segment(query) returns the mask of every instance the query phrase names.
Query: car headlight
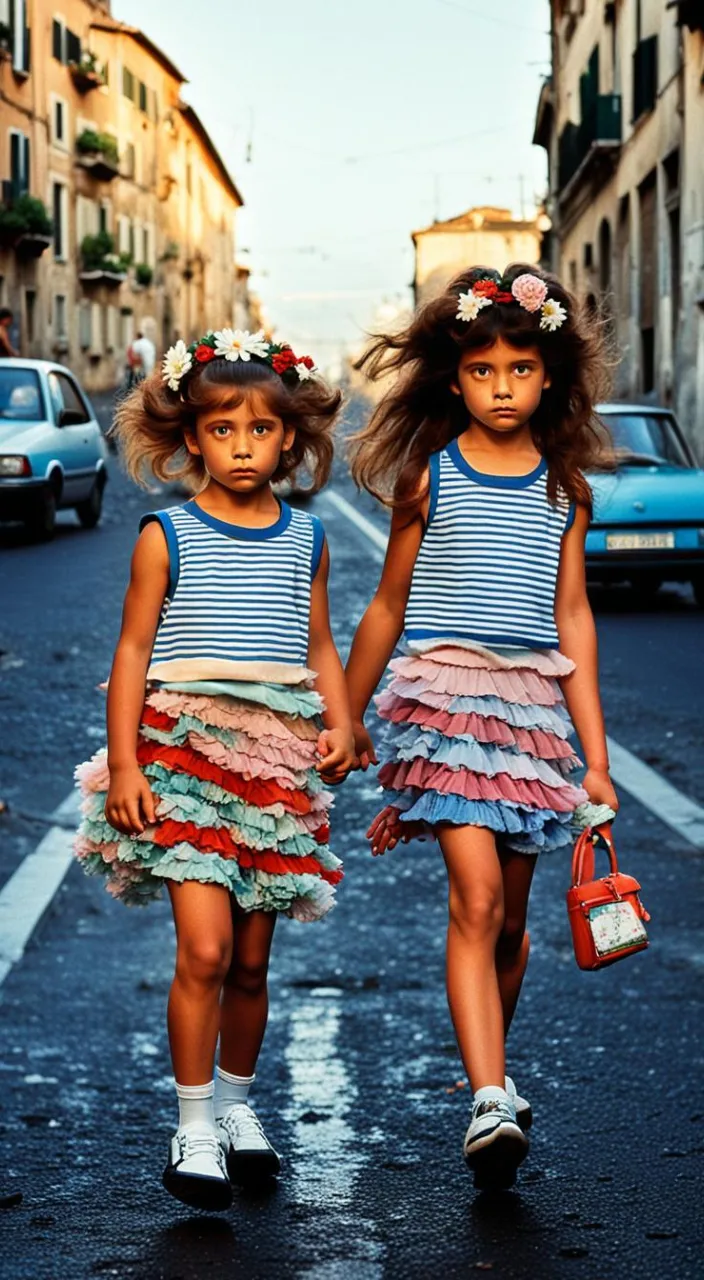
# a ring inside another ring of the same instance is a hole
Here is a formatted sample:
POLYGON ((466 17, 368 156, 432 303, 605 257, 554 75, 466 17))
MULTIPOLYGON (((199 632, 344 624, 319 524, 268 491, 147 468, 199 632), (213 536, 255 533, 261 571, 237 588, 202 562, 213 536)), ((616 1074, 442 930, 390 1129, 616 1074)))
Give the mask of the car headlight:
POLYGON ((31 476, 32 472, 31 465, 27 457, 16 455, 0 455, 0 476, 31 476))

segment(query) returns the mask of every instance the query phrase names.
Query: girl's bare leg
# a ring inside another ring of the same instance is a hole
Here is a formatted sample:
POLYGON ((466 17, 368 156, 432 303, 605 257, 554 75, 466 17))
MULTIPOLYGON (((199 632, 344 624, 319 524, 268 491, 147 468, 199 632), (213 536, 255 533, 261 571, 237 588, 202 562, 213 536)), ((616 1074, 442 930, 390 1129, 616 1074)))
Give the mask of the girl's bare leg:
POLYGON ((220 1020, 220 994, 232 957, 233 932, 229 893, 225 887, 193 881, 167 882, 176 928, 177 946, 176 969, 169 997, 167 1019, 173 1069, 177 1082, 182 1085, 201 1085, 212 1080, 214 1059, 220 1020))
POLYGON ((504 1050, 504 1019, 496 967, 496 948, 504 921, 504 904, 502 870, 493 833, 485 828, 468 826, 442 827, 437 832, 449 876, 449 920, 447 940, 447 984, 448 1000, 460 1051, 473 1091, 488 1085, 504 1086, 505 1065, 504 1050))
POLYGON ((220 1065, 226 1072, 245 1077, 253 1075, 266 1028, 268 1009, 267 977, 270 951, 277 913, 264 911, 244 912, 232 898, 231 904, 234 939, 231 963, 225 978, 220 1011, 220 1065))
POLYGON ((504 1020, 505 1035, 507 1036, 518 1000, 529 957, 530 939, 526 927, 528 901, 537 859, 533 856, 505 850, 500 853, 504 895, 504 923, 497 942, 496 961, 499 988, 504 1020))

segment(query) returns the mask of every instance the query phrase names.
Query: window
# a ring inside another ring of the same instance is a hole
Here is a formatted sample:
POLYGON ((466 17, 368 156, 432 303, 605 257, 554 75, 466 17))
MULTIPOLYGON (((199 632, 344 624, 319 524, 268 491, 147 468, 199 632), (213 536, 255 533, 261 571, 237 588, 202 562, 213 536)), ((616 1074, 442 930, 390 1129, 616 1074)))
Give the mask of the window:
POLYGON ((118 344, 119 311, 115 305, 109 304, 106 309, 106 340, 105 344, 107 352, 114 352, 118 344))
POLYGON ((52 24, 52 53, 54 58, 64 65, 71 63, 79 63, 81 56, 81 42, 79 36, 68 28, 67 28, 62 18, 54 18, 52 24))
POLYGON ((52 212, 54 227, 54 258, 59 261, 65 261, 68 256, 68 188, 63 182, 52 182, 52 212))
POLYGON ((37 421, 42 415, 43 409, 38 373, 30 370, 7 367, 0 367, 0 420, 27 421, 37 421))
POLYGON ((48 379, 51 397, 57 419, 63 409, 76 415, 76 426, 90 421, 90 415, 84 402, 73 380, 66 374, 55 372, 50 372, 48 379))
POLYGON ((54 299, 54 334, 57 339, 65 339, 67 336, 67 316, 66 299, 65 295, 56 295, 54 299))
POLYGON ((34 342, 36 334, 36 308, 37 294, 35 289, 25 289, 25 329, 27 341, 30 345, 34 342))
POLYGON ((117 249, 118 253, 130 253, 130 220, 125 214, 117 214, 117 249))
POLYGON ((148 90, 146 84, 143 82, 139 81, 138 85, 139 95, 139 107, 142 112, 147 113, 148 107, 148 90))
POLYGON ((100 202, 99 213, 99 228, 100 232, 112 233, 112 203, 110 199, 106 198, 100 202))
POLYGON ((68 106, 65 100, 55 95, 51 95, 51 107, 50 111, 51 129, 51 140, 52 144, 66 150, 68 146, 68 106))
POLYGON ((122 92, 125 97, 134 102, 135 100, 135 78, 132 72, 127 68, 123 66, 122 73, 122 92))
POLYGON ((9 30, 9 43, 12 56, 12 66, 15 73, 21 75, 29 75, 30 67, 30 33, 27 23, 27 7, 26 0, 0 0, 0 20, 9 30))
POLYGON ((127 142, 124 149, 123 172, 123 176, 134 179, 136 171, 136 153, 134 143, 127 142))
POLYGON ((28 136, 12 128, 9 132, 10 142, 10 178, 12 190, 12 198, 16 199, 22 195, 28 193, 30 184, 30 141, 28 136))
POLYGON ((120 346, 125 352, 134 338, 134 320, 133 311, 126 309, 121 312, 120 346))
POLYGON ((79 343, 82 350, 89 350, 91 343, 91 304, 87 301, 80 302, 79 315, 79 343))
POLYGON ((76 241, 79 249, 85 237, 89 235, 96 235, 99 229, 99 207, 96 202, 84 196, 78 195, 76 199, 76 241))

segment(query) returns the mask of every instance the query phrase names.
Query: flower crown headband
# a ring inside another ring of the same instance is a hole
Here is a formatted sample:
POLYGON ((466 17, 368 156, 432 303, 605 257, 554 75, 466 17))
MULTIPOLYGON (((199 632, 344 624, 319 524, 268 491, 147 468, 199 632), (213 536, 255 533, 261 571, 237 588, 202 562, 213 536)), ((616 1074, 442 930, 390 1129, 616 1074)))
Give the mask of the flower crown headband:
POLYGON ((477 279, 468 292, 461 292, 458 296, 459 308, 455 318, 467 322, 474 320, 482 309, 493 304, 504 304, 517 303, 524 309, 532 313, 541 312, 540 329, 552 332, 561 327, 567 318, 567 311, 557 300, 548 297, 548 288, 544 281, 532 273, 523 273, 515 278, 510 287, 505 287, 502 279, 498 282, 488 277, 477 279))
POLYGON ((318 370, 310 356, 297 357, 289 344, 269 342, 265 338, 263 328, 253 334, 248 331, 227 329, 209 333, 188 347, 183 340, 179 340, 167 352, 162 363, 162 379, 172 391, 179 391, 182 379, 199 365, 204 365, 216 358, 223 358, 231 362, 239 361, 249 362, 252 358, 272 368, 285 382, 295 385, 311 378, 318 370))

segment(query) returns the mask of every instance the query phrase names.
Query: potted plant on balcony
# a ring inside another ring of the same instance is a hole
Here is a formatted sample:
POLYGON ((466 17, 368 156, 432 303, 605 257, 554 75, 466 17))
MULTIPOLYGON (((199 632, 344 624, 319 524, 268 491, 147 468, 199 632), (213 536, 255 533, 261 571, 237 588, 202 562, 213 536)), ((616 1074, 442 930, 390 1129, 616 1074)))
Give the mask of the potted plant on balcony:
POLYGON ((39 257, 52 242, 53 224, 42 201, 26 193, 0 208, 0 243, 14 247, 17 252, 27 257, 39 257))
POLYGON ((106 84, 105 67, 99 63, 96 55, 91 51, 86 49, 81 52, 80 59, 69 63, 69 69, 76 87, 80 93, 86 93, 92 89, 106 84))
POLYGON ((116 140, 112 135, 99 132, 94 129, 86 129, 77 137, 76 144, 78 155, 77 163, 87 170, 98 179, 109 181, 119 174, 119 154, 116 140))
POLYGON ((143 288, 149 287, 152 283, 154 274, 153 269, 148 263, 138 263, 135 267, 135 280, 137 285, 143 288))
POLYGON ((82 269, 80 273, 80 280, 86 284, 102 284, 117 288, 126 278, 127 270, 124 255, 115 254, 113 237, 107 232, 102 231, 97 234, 84 237, 81 246, 82 269))

